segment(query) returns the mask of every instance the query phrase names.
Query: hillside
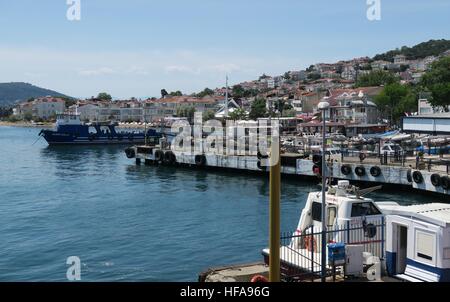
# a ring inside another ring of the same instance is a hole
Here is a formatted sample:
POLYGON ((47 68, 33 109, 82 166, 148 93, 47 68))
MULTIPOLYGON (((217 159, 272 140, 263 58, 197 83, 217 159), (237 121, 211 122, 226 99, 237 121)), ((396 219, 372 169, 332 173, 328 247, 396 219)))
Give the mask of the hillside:
POLYGON ((450 49, 450 40, 440 39, 442 40, 429 40, 431 41, 421 43, 412 47, 403 46, 402 48, 394 50, 389 51, 385 53, 376 55, 373 59, 378 60, 393 61, 394 56, 401 54, 406 56, 408 60, 420 59, 424 58, 428 56, 437 56, 446 51, 450 49))
POLYGON ((67 97, 67 96, 58 92, 51 90, 42 88, 32 85, 28 83, 16 82, 11 83, 0 83, 0 106, 6 106, 11 105, 19 101, 26 100, 31 98, 47 96, 67 97))

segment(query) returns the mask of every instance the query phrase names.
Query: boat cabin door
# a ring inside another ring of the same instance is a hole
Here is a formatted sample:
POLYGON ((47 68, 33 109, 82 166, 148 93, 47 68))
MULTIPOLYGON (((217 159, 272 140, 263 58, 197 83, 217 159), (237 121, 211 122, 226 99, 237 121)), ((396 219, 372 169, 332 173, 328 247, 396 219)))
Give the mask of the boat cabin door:
POLYGON ((407 244, 408 244, 407 240, 408 228, 405 226, 401 225, 397 225, 397 237, 398 235, 396 242, 393 243, 397 245, 397 257, 396 261, 397 265, 396 270, 397 274, 402 274, 404 273, 406 268, 407 252, 407 244))

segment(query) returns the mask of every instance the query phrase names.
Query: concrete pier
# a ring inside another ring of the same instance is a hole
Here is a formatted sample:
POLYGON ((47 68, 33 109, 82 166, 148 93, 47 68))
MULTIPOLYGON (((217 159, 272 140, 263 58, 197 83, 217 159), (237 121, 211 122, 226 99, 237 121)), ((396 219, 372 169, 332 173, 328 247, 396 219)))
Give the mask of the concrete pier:
MULTIPOLYGON (((327 159, 328 163, 328 176, 337 180, 347 180, 371 184, 380 184, 399 185, 419 191, 441 194, 450 197, 450 190, 445 188, 445 182, 450 177, 447 173, 446 166, 437 166, 432 169, 415 169, 412 160, 398 164, 393 163, 381 164, 379 159, 372 158, 361 161, 357 158, 348 158, 343 161, 339 156, 338 158, 327 159), (440 180, 439 186, 432 183, 432 175, 437 175, 440 180), (421 181, 417 182, 414 176, 420 174, 421 181), (347 173, 343 173, 347 169, 347 173)), ((268 173, 268 168, 263 165, 264 160, 255 156, 219 155, 180 153, 175 154, 167 149, 162 149, 158 146, 139 146, 134 148, 137 163, 143 162, 147 164, 151 163, 171 165, 178 165, 192 167, 248 171, 264 173, 268 173)), ((281 174, 287 175, 317 178, 317 173, 314 162, 310 159, 304 159, 300 154, 281 154, 281 174)))

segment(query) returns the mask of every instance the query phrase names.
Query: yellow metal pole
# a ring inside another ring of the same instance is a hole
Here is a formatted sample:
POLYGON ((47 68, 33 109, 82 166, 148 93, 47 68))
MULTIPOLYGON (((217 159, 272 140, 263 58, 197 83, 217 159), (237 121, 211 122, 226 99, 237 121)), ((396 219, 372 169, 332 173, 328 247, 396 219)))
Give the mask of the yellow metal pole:
POLYGON ((269 282, 280 282, 280 197, 281 175, 280 177, 281 170, 279 146, 279 140, 272 142, 271 150, 270 169, 270 198, 269 221, 269 247, 270 251, 269 270, 269 282))

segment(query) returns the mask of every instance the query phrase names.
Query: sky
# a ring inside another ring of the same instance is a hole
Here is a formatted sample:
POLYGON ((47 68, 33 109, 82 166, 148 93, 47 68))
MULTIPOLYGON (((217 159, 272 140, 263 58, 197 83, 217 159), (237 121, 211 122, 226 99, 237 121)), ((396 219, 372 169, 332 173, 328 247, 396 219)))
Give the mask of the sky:
POLYGON ((371 22, 367 17, 367 0, 195 0, 81 0, 80 21, 67 20, 68 0, 0 0, 0 82, 27 82, 79 98, 90 97, 105 91, 118 98, 159 96, 162 88, 171 91, 179 90, 188 94, 210 88, 223 87, 227 73, 231 84, 257 79, 261 74, 278 75, 290 70, 299 70, 320 62, 332 62, 364 56, 372 56, 404 45, 411 46, 432 39, 450 39, 450 0, 381 0, 381 20, 371 22))

